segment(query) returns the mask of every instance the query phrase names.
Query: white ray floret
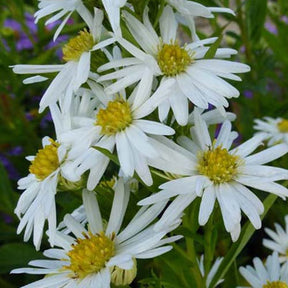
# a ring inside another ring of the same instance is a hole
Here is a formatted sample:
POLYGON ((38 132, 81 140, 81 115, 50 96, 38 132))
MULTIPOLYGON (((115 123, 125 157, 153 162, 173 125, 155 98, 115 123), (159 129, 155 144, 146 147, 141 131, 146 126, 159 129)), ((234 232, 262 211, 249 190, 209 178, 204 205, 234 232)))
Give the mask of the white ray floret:
MULTIPOLYGON (((197 259, 197 261, 201 274, 203 278, 206 278, 205 287, 206 288, 208 288, 220 265, 223 259, 221 256, 221 258, 217 258, 213 264, 207 276, 205 277, 204 259, 204 255, 201 255, 200 260, 197 259)), ((220 279, 216 284, 215 286, 211 287, 212 288, 216 287, 224 281, 224 279, 220 279)))
MULTIPOLYGON (((275 251, 272 255, 268 256, 265 264, 262 263, 261 259, 257 258, 253 258, 253 266, 240 267, 239 271, 241 274, 247 281, 251 286, 248 287, 253 288, 266 288, 281 287, 285 288, 288 287, 288 262, 281 266, 278 255, 275 251)), ((249 288, 247 287, 242 287, 238 286, 238 288, 249 288)))
POLYGON ((224 221, 225 228, 231 235, 233 242, 238 239, 241 229, 240 223, 241 219, 241 211, 243 211, 257 230, 261 227, 261 221, 260 216, 264 210, 263 204, 252 191, 247 188, 246 186, 278 195, 284 199, 288 196, 288 189, 274 181, 288 179, 288 170, 264 165, 263 164, 274 160, 282 156, 288 152, 288 147, 284 144, 280 144, 252 155, 250 155, 255 149, 261 145, 265 135, 261 134, 254 137, 235 148, 231 149, 231 145, 237 136, 237 133, 231 131, 231 122, 225 121, 221 128, 217 139, 211 141, 208 130, 207 125, 198 112, 194 110, 194 120, 195 126, 191 128, 192 141, 189 137, 180 137, 178 142, 182 146, 191 154, 186 156, 193 160, 194 166, 189 176, 173 180, 163 184, 159 187, 163 190, 139 202, 140 205, 145 205, 162 201, 171 197, 177 196, 164 213, 158 224, 159 227, 171 218, 178 215, 175 211, 180 213, 197 197, 202 197, 198 219, 200 225, 205 225, 213 211, 216 200, 218 201, 224 221))
POLYGON ((102 2, 106 11, 108 15, 109 21, 111 25, 112 29, 116 36, 121 36, 120 17, 120 8, 124 6, 126 4, 127 0, 102 0, 102 2))
POLYGON ((167 116, 171 107, 177 122, 181 125, 186 125, 188 120, 188 102, 190 101, 197 106, 201 108, 207 109, 209 103, 216 107, 227 107, 228 103, 226 98, 239 97, 239 92, 232 85, 222 79, 242 80, 233 73, 241 73, 250 71, 250 67, 244 64, 234 62, 221 59, 219 58, 228 58, 237 52, 232 49, 217 49, 214 59, 203 59, 209 48, 204 45, 215 43, 217 38, 211 38, 199 41, 193 42, 183 46, 179 45, 177 39, 177 31, 178 25, 171 7, 166 6, 159 21, 160 25, 160 33, 159 37, 153 28, 148 17, 148 9, 145 10, 143 23, 127 12, 123 12, 128 28, 141 48, 141 50, 124 39, 118 37, 118 42, 135 57, 132 57, 110 62, 100 67, 97 71, 101 72, 109 69, 123 67, 123 68, 116 71, 99 77, 100 82, 116 79, 118 81, 107 87, 105 91, 109 94, 115 93, 128 86, 145 78, 148 86, 153 79, 161 76, 162 80, 170 79, 174 79, 175 82, 171 90, 170 97, 159 106, 159 117, 162 122, 167 116), (153 77, 151 80, 151 73, 153 77))
POLYGON ((220 13, 228 13, 234 15, 236 14, 232 10, 228 8, 218 7, 206 7, 203 5, 197 2, 184 0, 166 0, 166 2, 174 8, 184 21, 187 26, 189 27, 191 34, 193 40, 199 40, 199 38, 196 33, 194 18, 195 17, 199 17, 199 16, 207 18, 212 18, 214 17, 213 12, 220 13))
POLYGON ((71 215, 67 214, 64 218, 64 222, 68 230, 73 231, 69 235, 58 231, 56 236, 55 245, 60 248, 47 250, 43 253, 50 260, 34 260, 29 263, 34 268, 22 268, 13 270, 11 273, 15 273, 42 274, 47 276, 40 280, 32 283, 25 286, 25 288, 40 287, 45 288, 51 287, 60 288, 71 287, 92 288, 96 287, 109 288, 112 283, 119 285, 127 285, 131 283, 137 274, 136 259, 146 259, 156 257, 171 250, 172 246, 166 244, 179 240, 182 236, 165 237, 167 233, 175 229, 181 222, 179 219, 169 224, 161 231, 155 232, 153 228, 155 220, 164 208, 166 203, 165 202, 147 207, 143 207, 126 226, 122 228, 122 224, 128 204, 130 193, 125 186, 121 177, 116 183, 114 187, 115 193, 109 219, 102 219, 97 199, 94 193, 86 190, 83 191, 83 202, 88 221, 87 228, 75 220, 71 215), (120 276, 130 274, 129 280, 120 276), (107 225, 103 226, 104 220, 108 220, 107 225), (117 282, 120 278, 122 283, 117 282))
POLYGON ((64 20, 61 23, 55 33, 53 40, 55 41, 59 35, 72 14, 75 10, 79 14, 89 27, 92 27, 93 18, 90 12, 85 6, 81 0, 39 0, 38 6, 39 10, 34 14, 36 23, 42 18, 54 14, 54 15, 45 22, 45 26, 46 25, 50 24, 60 19, 65 16, 64 20))

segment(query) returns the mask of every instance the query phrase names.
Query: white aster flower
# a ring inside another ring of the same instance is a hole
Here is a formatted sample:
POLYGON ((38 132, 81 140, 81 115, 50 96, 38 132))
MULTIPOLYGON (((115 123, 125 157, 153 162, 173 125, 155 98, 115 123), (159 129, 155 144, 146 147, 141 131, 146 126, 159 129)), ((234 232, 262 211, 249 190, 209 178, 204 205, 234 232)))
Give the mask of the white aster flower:
POLYGON ((50 260, 34 260, 29 263, 34 268, 22 268, 13 270, 11 273, 18 273, 41 274, 48 275, 42 279, 25 286, 25 288, 39 287, 46 288, 50 287, 59 288, 77 287, 82 288, 92 288, 96 287, 109 288, 111 283, 118 285, 127 285, 131 283, 137 274, 136 259, 147 259, 156 257, 171 250, 173 246, 167 246, 166 244, 176 241, 182 236, 174 236, 165 238, 166 234, 175 229, 180 223, 179 219, 175 222, 168 225, 161 231, 155 232, 153 228, 153 222, 165 207, 165 202, 147 207, 141 208, 125 228, 121 229, 122 224, 129 200, 129 191, 125 190, 123 180, 119 179, 115 185, 115 193, 108 224, 103 226, 103 222, 96 197, 94 193, 86 190, 83 191, 83 202, 88 220, 87 228, 75 220, 71 215, 67 214, 64 219, 65 224, 72 233, 68 235, 58 231, 56 235, 55 245, 60 248, 47 250, 43 253, 50 260))
MULTIPOLYGON (((206 284, 204 288, 208 288, 213 278, 217 272, 218 269, 223 259, 222 256, 221 258, 217 258, 213 264, 206 278, 206 284)), ((201 255, 200 260, 197 259, 197 261, 201 274, 203 278, 205 277, 204 260, 204 255, 201 255)), ((211 287, 212 288, 216 287, 224 281, 224 279, 220 279, 216 284, 215 286, 211 287)))
POLYGON ((21 233, 25 227, 24 241, 28 241, 33 232, 33 242, 36 248, 39 249, 41 242, 45 222, 47 219, 52 242, 56 229, 56 218, 55 195, 58 189, 58 185, 64 184, 65 180, 62 174, 62 169, 67 152, 65 146, 61 145, 46 136, 42 141, 43 145, 43 149, 39 150, 36 156, 30 156, 26 158, 31 162, 29 169, 30 174, 18 181, 18 188, 21 190, 25 190, 20 197, 15 210, 16 215, 21 219, 17 230, 17 234, 21 233))
MULTIPOLYGON (((184 156, 154 139, 153 135, 171 135, 175 133, 173 129, 163 124, 153 121, 142 119, 151 113, 167 95, 174 80, 167 80, 160 88, 155 91, 153 95, 149 98, 151 89, 145 90, 140 83, 134 90, 128 99, 116 95, 112 96, 106 95, 100 86, 94 82, 88 81, 96 95, 103 104, 99 107, 85 105, 93 110, 87 114, 82 116, 74 117, 73 122, 77 123, 77 127, 60 136, 61 141, 72 147, 67 158, 72 161, 66 166, 68 176, 74 174, 74 178, 68 180, 77 181, 86 170, 90 170, 87 183, 87 189, 93 190, 103 175, 109 163, 110 159, 105 155, 94 148, 96 146, 106 149, 112 153, 116 145, 117 154, 121 170, 125 176, 132 177, 135 171, 143 181, 148 185, 152 185, 152 179, 148 165, 159 169, 163 169, 175 173, 184 173, 190 170, 187 167, 191 164, 184 156), (174 153, 174 160, 171 159, 171 153, 174 153)), ((72 104, 78 105, 78 101, 72 104)))
MULTIPOLYGON (((249 283, 251 288, 288 288, 288 263, 283 264, 285 265, 280 266, 280 262, 278 256, 275 251, 272 255, 268 256, 266 263, 264 265, 259 258, 254 258, 253 261, 254 267, 248 265, 246 268, 242 267, 239 268, 241 274, 249 283)), ((239 288, 249 288, 247 287, 238 287, 239 288)))
POLYGON ((279 259, 281 263, 287 261, 288 261, 288 215, 286 216, 285 217, 285 230, 277 223, 273 224, 275 225, 276 232, 270 229, 266 228, 265 227, 265 232, 272 238, 270 239, 264 239, 263 241, 263 245, 268 248, 279 253, 279 259))
POLYGON ((99 72, 113 68, 125 67, 119 70, 99 77, 98 81, 103 81, 117 79, 115 83, 107 87, 105 91, 109 94, 113 94, 130 85, 142 79, 146 79, 147 86, 151 84, 147 81, 152 81, 151 74, 155 77, 160 76, 164 79, 174 79, 175 83, 171 90, 169 98, 159 105, 159 117, 162 122, 167 116, 171 107, 177 122, 181 125, 186 125, 188 120, 188 99, 197 106, 201 108, 207 109, 209 103, 216 107, 227 107, 228 105, 226 98, 236 97, 240 96, 238 90, 221 78, 225 78, 240 81, 241 79, 232 73, 241 73, 250 71, 249 66, 239 63, 218 59, 221 58, 226 58, 237 52, 232 49, 217 49, 215 59, 203 59, 209 48, 203 45, 212 43, 218 38, 211 38, 200 41, 193 42, 184 46, 180 46, 176 38, 178 25, 171 7, 167 6, 164 10, 159 22, 160 24, 160 36, 158 36, 151 23, 148 17, 148 10, 146 9, 144 13, 144 23, 142 23, 129 13, 125 11, 123 13, 129 29, 142 50, 139 49, 126 40, 121 38, 117 39, 119 43, 135 57, 126 58, 105 64, 98 69, 99 72))
POLYGON ((93 18, 90 12, 85 6, 81 0, 39 0, 38 6, 39 10, 35 14, 35 24, 42 18, 52 14, 57 13, 54 15, 45 22, 45 26, 46 25, 50 24, 60 19, 64 16, 66 16, 55 32, 53 40, 55 41, 59 35, 73 12, 77 11, 78 13, 90 28, 93 22, 93 18))
POLYGON ((264 208, 262 202, 246 186, 275 194, 285 199, 288 195, 288 189, 274 182, 280 180, 287 179, 288 175, 288 170, 264 165, 266 163, 276 159, 288 152, 288 145, 280 144, 257 153, 253 155, 249 155, 262 144, 264 135, 257 135, 237 147, 231 149, 231 145, 237 136, 237 133, 231 131, 231 122, 225 121, 222 126, 217 139, 211 141, 208 130, 207 125, 198 113, 194 113, 194 118, 195 126, 191 128, 191 134, 193 141, 189 138, 184 136, 179 138, 179 144, 187 149, 186 153, 189 158, 194 161, 194 167, 190 172, 189 176, 170 181, 161 185, 162 191, 151 196, 139 202, 140 205, 146 205, 167 199, 174 196, 177 196, 163 214, 162 218, 157 225, 160 226, 179 214, 174 211, 181 213, 196 197, 202 197, 200 207, 198 220, 200 225, 205 225, 213 211, 214 206, 217 199, 221 210, 226 230, 230 233, 233 241, 237 240, 239 236, 241 228, 241 210, 245 213, 255 228, 258 229, 261 227, 261 220, 259 215, 263 213, 264 208))
MULTIPOLYGON (((63 58, 67 63, 60 65, 17 65, 13 66, 13 71, 18 74, 41 74, 59 72, 53 80, 41 99, 39 112, 41 112, 48 106, 59 100, 62 107, 67 111, 69 110, 72 96, 79 88, 82 84, 86 82, 89 77, 93 79, 95 78, 95 73, 90 73, 91 53, 96 50, 100 49, 114 42, 114 39, 110 38, 101 42, 100 42, 102 34, 102 28, 103 12, 100 10, 95 8, 95 15, 91 26, 89 26, 89 32, 86 30, 80 31, 79 35, 69 40, 69 41, 63 48, 63 58)), ((37 76, 26 79, 26 83, 32 83, 47 80, 47 78, 37 76)))
POLYGON ((260 133, 263 132, 267 134, 268 143, 268 147, 282 142, 288 144, 288 120, 283 118, 277 117, 279 118, 264 117, 264 120, 256 119, 255 121, 256 125, 254 125, 254 129, 258 130, 260 133))

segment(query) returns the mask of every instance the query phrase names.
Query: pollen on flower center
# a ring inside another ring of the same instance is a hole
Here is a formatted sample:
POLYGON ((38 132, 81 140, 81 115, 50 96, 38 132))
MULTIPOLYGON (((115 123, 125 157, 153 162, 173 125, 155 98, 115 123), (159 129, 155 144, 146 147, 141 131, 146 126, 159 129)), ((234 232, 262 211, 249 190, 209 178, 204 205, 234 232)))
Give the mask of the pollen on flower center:
POLYGON ((105 267, 105 263, 115 254, 115 248, 114 239, 115 235, 113 233, 111 238, 107 237, 104 232, 99 232, 101 233, 95 235, 88 231, 88 235, 84 234, 85 238, 83 239, 78 238, 77 243, 73 245, 71 250, 67 254, 70 259, 70 265, 63 268, 73 271, 72 277, 82 279, 90 274, 99 272, 103 268, 105 267))
POLYGON ((262 288, 288 288, 288 285, 285 283, 281 281, 274 281, 272 282, 268 281, 267 283, 262 286, 262 288))
POLYGON ((284 119, 282 120, 277 124, 278 130, 282 133, 288 133, 288 120, 284 119))
POLYGON ((67 61, 78 61, 82 54, 91 50, 94 45, 94 41, 93 37, 87 30, 79 31, 79 35, 69 40, 69 42, 62 48, 63 54, 63 60, 67 61))
POLYGON ((46 145, 44 148, 39 150, 31 164, 29 168, 29 172, 35 175, 39 180, 43 180, 47 177, 59 167, 59 161, 58 157, 57 150, 59 146, 56 142, 51 139, 51 143, 50 145, 46 145))
POLYGON ((102 129, 101 133, 107 135, 112 135, 123 130, 129 126, 132 122, 133 119, 129 103, 121 99, 117 99, 117 100, 109 102, 106 109, 100 109, 96 117, 96 121, 95 125, 98 125, 102 127, 102 129))
POLYGON ((228 182, 236 175, 238 171, 239 161, 239 156, 229 154, 229 153, 226 149, 219 146, 216 148, 212 147, 208 151, 204 151, 198 154, 198 166, 197 168, 200 174, 207 176, 210 180, 214 182, 214 184, 218 184, 228 182))
POLYGON ((174 76, 181 73, 185 71, 188 65, 189 65, 194 61, 192 56, 191 53, 183 48, 182 49, 176 41, 174 43, 161 45, 161 46, 158 52, 157 58, 158 64, 161 70, 165 76, 174 76))

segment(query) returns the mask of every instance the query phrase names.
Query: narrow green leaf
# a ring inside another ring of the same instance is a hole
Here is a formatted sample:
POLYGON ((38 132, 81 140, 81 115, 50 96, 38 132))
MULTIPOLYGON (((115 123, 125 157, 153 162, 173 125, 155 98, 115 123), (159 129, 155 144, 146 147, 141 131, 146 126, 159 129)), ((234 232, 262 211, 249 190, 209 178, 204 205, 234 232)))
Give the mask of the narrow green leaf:
POLYGON ((120 165, 119 162, 118 157, 110 152, 110 151, 104 148, 97 146, 93 146, 91 147, 97 150, 106 156, 112 161, 119 166, 120 165))
POLYGON ((22 267, 26 267, 29 261, 36 259, 43 258, 42 254, 40 252, 36 252, 33 246, 29 245, 30 244, 14 243, 9 243, 11 244, 7 244, 0 247, 0 273, 8 273, 13 269, 22 267))
POLYGON ((213 43, 205 54, 204 57, 204 59, 210 59, 214 58, 214 57, 216 54, 217 50, 221 43, 223 36, 223 35, 222 33, 214 43, 213 43))
POLYGON ((0 163, 0 209, 1 211, 10 215, 13 215, 11 211, 13 211, 16 205, 17 201, 18 195, 12 188, 9 181, 8 176, 1 162, 0 163))
POLYGON ((251 1, 245 1, 246 18, 249 36, 250 40, 256 43, 260 40, 264 26, 265 20, 266 20, 267 6, 267 0, 255 0, 251 1))
MULTIPOLYGON (((221 279, 224 278, 225 275, 237 257, 246 245, 252 236, 256 229, 253 226, 250 222, 247 222, 244 226, 242 230, 242 232, 237 242, 234 243, 231 247, 227 254, 224 258, 217 272, 213 278, 209 286, 209 288, 215 287, 216 283, 221 279)), ((269 194, 271 195, 267 196, 263 204, 265 209, 263 214, 261 215, 261 219, 263 219, 277 198, 277 196, 273 194, 269 194)))

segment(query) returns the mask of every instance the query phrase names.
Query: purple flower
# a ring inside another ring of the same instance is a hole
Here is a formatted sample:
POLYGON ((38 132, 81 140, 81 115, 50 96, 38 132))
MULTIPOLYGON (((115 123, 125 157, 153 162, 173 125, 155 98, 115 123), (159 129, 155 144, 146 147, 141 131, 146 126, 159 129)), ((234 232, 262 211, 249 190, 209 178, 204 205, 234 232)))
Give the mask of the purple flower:
POLYGON ((244 90, 243 93, 246 98, 251 99, 253 98, 253 92, 250 90, 244 90))
MULTIPOLYGON (((4 27, 10 28, 14 30, 14 34, 16 39, 16 49, 17 51, 28 50, 33 48, 33 44, 31 40, 28 36, 24 31, 20 23, 13 19, 6 19, 4 22, 4 27)), ((37 27, 33 20, 33 16, 27 13, 25 13, 25 22, 30 32, 30 36, 35 42, 37 39, 36 35, 37 31, 37 27)))
POLYGON ((40 124, 41 128, 46 128, 50 122, 51 123, 53 120, 50 112, 48 112, 42 119, 40 124))
POLYGON ((18 172, 15 168, 13 164, 11 162, 5 155, 1 154, 0 155, 0 161, 6 170, 8 174, 8 177, 12 180, 17 180, 21 177, 20 176, 18 172))
POLYGON ((288 24, 288 17, 284 15, 285 16, 283 16, 280 18, 282 21, 283 22, 287 24, 288 24))
POLYGON ((265 28, 271 33, 275 35, 279 34, 278 33, 277 26, 276 28, 275 24, 269 21, 268 20, 265 24, 265 28))
POLYGON ((8 153, 9 155, 14 156, 18 156, 22 154, 23 152, 23 147, 21 146, 16 146, 12 148, 8 151, 8 153))
POLYGON ((12 223, 13 222, 13 218, 7 214, 5 213, 1 213, 1 216, 5 223, 8 224, 12 223))
MULTIPOLYGON (((37 42, 38 38, 37 33, 38 35, 38 29, 36 24, 35 24, 33 15, 29 14, 30 13, 25 13, 25 23, 30 33, 27 35, 20 23, 13 19, 6 19, 4 22, 4 27, 12 29, 14 32, 14 36, 16 39, 15 44, 17 52, 18 51, 33 49, 34 45, 33 42, 37 42)), ((58 45, 62 42, 67 40, 69 36, 62 35, 64 36, 59 37, 56 42, 51 41, 44 49, 49 49, 58 45)), ((46 26, 48 31, 51 31, 56 25, 60 23, 60 21, 56 21, 46 26)), ((60 58, 62 58, 62 50, 58 49, 55 54, 60 58)), ((7 50, 10 50, 5 40, 3 42, 7 50)), ((70 24, 74 22, 70 19, 67 23, 70 24)))

